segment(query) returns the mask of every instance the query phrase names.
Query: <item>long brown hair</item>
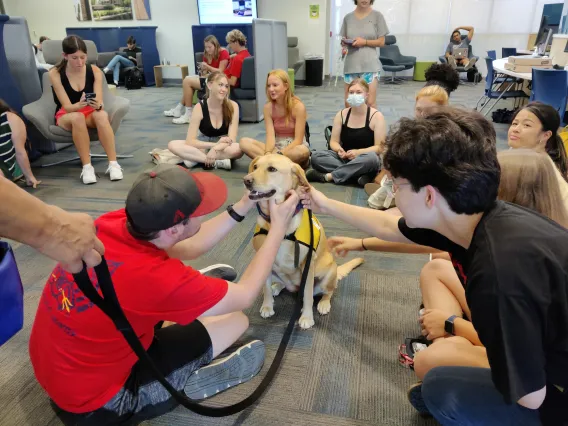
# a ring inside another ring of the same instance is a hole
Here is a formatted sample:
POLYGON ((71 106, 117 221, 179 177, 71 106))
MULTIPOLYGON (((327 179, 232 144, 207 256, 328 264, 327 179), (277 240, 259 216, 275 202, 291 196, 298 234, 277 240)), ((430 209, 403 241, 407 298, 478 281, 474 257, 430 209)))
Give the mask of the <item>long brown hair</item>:
MULTIPOLYGON (((222 106, 223 114, 223 122, 230 124, 233 118, 234 110, 232 103, 229 98, 230 90, 230 85, 227 94, 223 100, 222 106)), ((225 79, 228 82, 227 76, 222 72, 216 71, 211 73, 207 79, 207 82, 215 82, 221 79, 225 79)), ((209 97, 209 89, 207 89, 207 97, 209 97)))
POLYGON ((209 63, 213 60, 217 60, 218 59, 220 54, 221 48, 220 44, 217 38, 213 35, 208 35, 204 40, 204 45, 208 42, 214 45, 214 54, 210 56, 204 48, 204 58, 206 58, 209 63))
POLYGON ((284 105, 286 113, 285 123, 288 125, 289 121, 292 117, 292 113, 293 109, 297 102, 302 102, 298 97, 294 95, 292 90, 291 81, 287 72, 281 69, 276 69, 269 72, 267 76, 266 85, 266 94, 268 101, 273 103, 277 102, 272 100, 268 91, 268 79, 272 76, 279 78, 284 86, 286 87, 286 91, 284 97, 284 105))
MULTIPOLYGON (((77 51, 81 51, 87 55, 87 48, 85 43, 82 38, 74 35, 70 35, 65 38, 62 42, 62 47, 63 53, 67 54, 67 55, 76 53, 77 51)), ((63 57, 61 60, 55 67, 59 73, 65 68, 67 64, 67 60, 63 57)))
POLYGON ((501 169, 501 176, 498 194, 498 198, 533 210, 553 220, 563 226, 568 228, 568 215, 567 206, 564 204, 560 186, 559 174, 551 158, 546 154, 527 149, 513 149, 497 153, 501 169))

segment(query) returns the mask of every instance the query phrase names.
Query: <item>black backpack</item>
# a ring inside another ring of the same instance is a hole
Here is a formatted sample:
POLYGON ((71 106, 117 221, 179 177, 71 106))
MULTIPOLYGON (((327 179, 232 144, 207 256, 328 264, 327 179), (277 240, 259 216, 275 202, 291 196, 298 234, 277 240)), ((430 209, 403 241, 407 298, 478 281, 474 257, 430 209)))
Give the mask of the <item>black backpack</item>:
POLYGON ((144 84, 144 77, 140 69, 136 67, 131 67, 125 74, 125 88, 128 90, 134 90, 141 89, 144 84))
POLYGON ((482 81, 482 75, 475 66, 474 67, 467 71, 467 80, 470 82, 474 83, 478 83, 482 81))

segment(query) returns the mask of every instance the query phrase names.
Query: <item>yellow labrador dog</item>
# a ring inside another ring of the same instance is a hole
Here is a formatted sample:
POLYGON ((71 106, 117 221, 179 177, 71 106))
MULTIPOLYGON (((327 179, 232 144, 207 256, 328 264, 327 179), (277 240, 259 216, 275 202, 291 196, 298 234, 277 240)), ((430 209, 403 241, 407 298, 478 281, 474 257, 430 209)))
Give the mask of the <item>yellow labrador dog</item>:
MULTIPOLYGON (((273 197, 277 203, 283 202, 287 191, 309 185, 302 168, 283 155, 269 154, 257 158, 251 162, 248 175, 244 179, 245 186, 250 190, 250 199, 259 200, 258 206, 259 214, 253 242, 256 251, 262 246, 270 225, 268 200, 273 197)), ((310 223, 307 213, 300 205, 287 230, 286 237, 277 254, 271 275, 267 280, 264 292, 264 299, 260 312, 263 319, 274 315, 274 299, 285 287, 288 291, 295 292, 299 290, 301 276, 309 250, 310 236, 310 223)), ((339 280, 347 276, 349 272, 364 262, 362 258, 352 260, 338 267, 328 247, 324 231, 317 218, 313 217, 311 225, 314 231, 314 250, 303 297, 303 308, 299 323, 301 329, 308 329, 314 325, 313 310, 313 295, 323 295, 317 307, 319 314, 324 315, 330 313, 330 301, 339 280)))

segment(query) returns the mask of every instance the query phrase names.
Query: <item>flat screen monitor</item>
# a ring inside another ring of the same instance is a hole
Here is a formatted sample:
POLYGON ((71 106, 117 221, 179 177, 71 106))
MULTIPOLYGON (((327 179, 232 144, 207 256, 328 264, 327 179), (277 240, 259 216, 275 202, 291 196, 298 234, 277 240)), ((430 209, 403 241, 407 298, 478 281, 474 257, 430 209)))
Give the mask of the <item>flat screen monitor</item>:
POLYGON ((251 24, 253 19, 258 18, 257 9, 257 0, 197 0, 200 24, 251 24))
POLYGON ((548 17, 544 14, 541 19, 541 21, 538 33, 535 41, 535 45, 539 45, 546 42, 547 35, 548 31, 548 17))

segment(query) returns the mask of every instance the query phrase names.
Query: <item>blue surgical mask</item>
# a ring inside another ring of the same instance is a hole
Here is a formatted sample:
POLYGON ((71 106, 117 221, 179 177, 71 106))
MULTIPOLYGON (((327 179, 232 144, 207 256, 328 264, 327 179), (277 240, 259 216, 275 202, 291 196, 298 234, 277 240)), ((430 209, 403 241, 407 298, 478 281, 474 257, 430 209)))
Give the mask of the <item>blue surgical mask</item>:
POLYGON ((365 99, 364 95, 360 94, 349 94, 347 98, 347 102, 350 106, 355 107, 361 106, 365 103, 365 99))

